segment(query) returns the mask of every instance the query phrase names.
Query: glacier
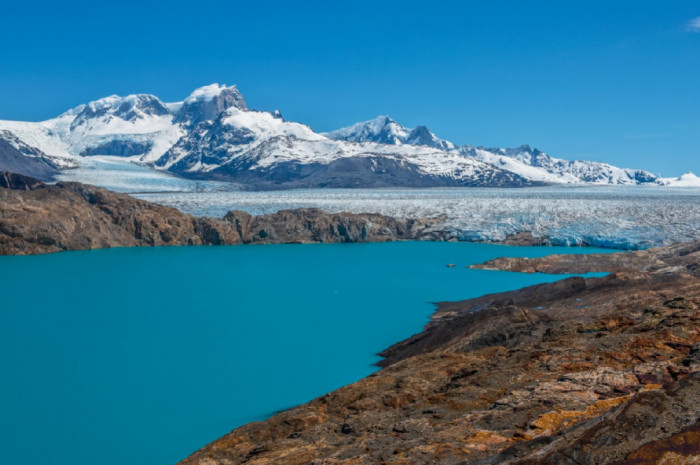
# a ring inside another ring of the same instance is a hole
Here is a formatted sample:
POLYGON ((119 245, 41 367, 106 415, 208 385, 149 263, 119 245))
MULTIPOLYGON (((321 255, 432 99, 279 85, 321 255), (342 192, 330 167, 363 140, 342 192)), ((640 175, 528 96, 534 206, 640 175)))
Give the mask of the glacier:
POLYGON ((317 207, 327 211, 376 212, 399 217, 446 216, 441 227, 451 232, 453 239, 500 241, 513 234, 528 232, 557 245, 589 245, 630 249, 700 239, 700 178, 689 172, 677 178, 662 178, 645 170, 618 168, 607 163, 557 158, 528 145, 512 148, 492 148, 457 144, 441 139, 424 126, 408 128, 385 115, 323 134, 302 123, 285 120, 279 111, 269 112, 252 109, 235 86, 214 84, 196 89, 183 101, 168 103, 151 94, 115 95, 77 106, 52 119, 40 122, 0 121, 0 168, 52 181, 79 181, 127 193, 198 215, 223 216, 229 209, 242 209, 254 214, 274 212, 284 208, 317 207))
POLYGON ((255 215, 302 207, 316 207, 328 212, 347 211, 357 213, 375 212, 398 217, 426 217, 444 215, 445 219, 438 228, 450 231, 454 239, 469 241, 501 241, 514 234, 525 232, 547 239, 551 245, 586 245, 622 249, 639 249, 700 239, 700 188, 668 188, 647 186, 552 186, 515 189, 497 188, 391 189, 306 189, 260 192, 218 189, 216 185, 209 185, 197 192, 167 192, 134 194, 139 198, 174 207, 194 215, 220 217, 230 210, 243 210, 255 215))

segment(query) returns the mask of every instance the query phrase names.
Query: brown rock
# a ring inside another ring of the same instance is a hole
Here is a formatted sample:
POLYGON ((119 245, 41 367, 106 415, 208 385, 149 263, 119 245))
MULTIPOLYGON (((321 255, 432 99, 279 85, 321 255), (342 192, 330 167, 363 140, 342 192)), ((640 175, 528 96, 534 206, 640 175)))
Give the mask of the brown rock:
POLYGON ((190 456, 182 464, 414 464, 634 464, 697 463, 700 459, 697 434, 700 415, 700 281, 691 271, 668 272, 668 263, 682 271, 686 260, 692 260, 696 244, 647 251, 637 264, 657 271, 636 272, 627 256, 587 263, 592 268, 625 263, 626 270, 601 278, 576 278, 460 302, 442 303, 433 320, 423 332, 384 351, 383 369, 364 379, 260 423, 243 426, 190 456), (266 449, 247 462, 246 451, 262 446, 266 449), (344 434, 340 425, 352 425, 353 434, 344 434), (312 415, 317 421, 299 423, 312 415))
POLYGON ((13 175, 0 176, 0 182, 13 188, 0 188, 0 254, 30 254, 113 247, 182 245, 226 245, 246 243, 368 242, 419 239, 435 234, 433 227, 441 219, 398 219, 375 214, 326 213, 317 209, 286 210, 273 214, 254 217, 244 212, 231 211, 222 219, 196 217, 182 213, 175 209, 161 206, 96 187, 77 183, 59 183, 55 185, 36 184, 29 178, 13 175))

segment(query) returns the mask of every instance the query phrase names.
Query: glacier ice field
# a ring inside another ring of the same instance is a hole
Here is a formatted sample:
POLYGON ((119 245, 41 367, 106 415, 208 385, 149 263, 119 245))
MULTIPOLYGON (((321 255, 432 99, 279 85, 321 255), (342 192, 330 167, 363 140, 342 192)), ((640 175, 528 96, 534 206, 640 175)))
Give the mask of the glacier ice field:
POLYGON ((94 157, 91 166, 65 172, 61 179, 91 183, 200 216, 222 217, 229 210, 243 210, 255 215, 302 207, 317 207, 329 212, 380 213, 397 217, 426 217, 446 215, 440 229, 450 229, 456 239, 471 241, 499 241, 514 233, 529 232, 536 236, 548 238, 552 245, 586 245, 624 249, 640 249, 667 244, 700 239, 700 188, 645 186, 565 186, 517 188, 367 189, 306 189, 258 192, 239 190, 229 183, 186 180, 147 167, 103 157, 94 157))
POLYGON ((362 189, 304 190, 257 192, 236 191, 220 192, 215 191, 137 194, 140 198, 177 208, 188 213, 218 217, 233 209, 243 210, 255 215, 302 207, 317 207, 329 212, 379 213, 399 217, 424 217, 445 215, 443 226, 452 231, 456 239, 474 241, 498 241, 518 232, 530 232, 537 237, 547 237, 553 245, 587 245, 625 249, 637 249, 684 241, 700 239, 700 189, 633 187, 558 187, 540 188, 460 188, 419 190, 415 189, 362 189))

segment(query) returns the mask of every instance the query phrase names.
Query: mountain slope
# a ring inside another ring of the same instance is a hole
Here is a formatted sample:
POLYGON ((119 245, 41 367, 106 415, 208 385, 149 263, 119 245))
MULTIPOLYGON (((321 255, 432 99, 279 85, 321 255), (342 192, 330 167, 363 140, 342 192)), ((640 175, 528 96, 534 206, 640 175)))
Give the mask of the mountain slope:
POLYGON ((459 146, 437 137, 424 126, 408 129, 385 115, 322 135, 302 124, 284 120, 280 113, 251 110, 237 88, 215 84, 197 89, 182 102, 166 103, 149 94, 106 97, 72 109, 53 119, 38 123, 0 121, 0 129, 6 141, 14 140, 14 151, 6 147, 0 154, 0 162, 7 169, 47 179, 57 172, 80 165, 81 170, 63 171, 61 177, 81 181, 87 166, 101 166, 105 176, 120 176, 109 170, 119 163, 139 163, 186 178, 231 181, 253 189, 308 187, 360 187, 527 186, 545 183, 666 184, 663 180, 645 171, 620 169, 604 163, 556 159, 528 146, 511 149, 490 149, 459 146), (32 150, 17 150, 19 142, 32 150), (98 162, 108 156, 109 163, 98 162))
POLYGON ((31 176, 41 180, 52 180, 62 167, 65 168, 70 167, 67 163, 55 157, 50 157, 40 150, 23 142, 13 133, 7 130, 0 130, 0 171, 13 172, 19 173, 26 176, 31 176))
POLYGON ((215 121, 199 123, 156 163, 157 167, 190 177, 233 181, 255 188, 330 187, 368 187, 409 186, 414 187, 483 185, 498 186, 518 186, 530 184, 527 180, 479 161, 467 158, 454 151, 446 152, 424 146, 412 145, 400 146, 371 142, 356 143, 329 139, 302 124, 284 121, 272 113, 252 111, 231 107, 219 115, 215 121))
POLYGON ((362 122, 324 134, 331 139, 352 142, 371 142, 395 145, 415 145, 431 147, 441 150, 452 150, 457 147, 450 142, 438 138, 424 126, 418 126, 413 129, 406 128, 387 116, 379 116, 372 120, 362 122))
POLYGON ((700 187, 700 178, 691 172, 688 172, 676 178, 668 178, 664 179, 667 185, 674 187, 700 187))
POLYGON ((549 183, 581 183, 618 185, 645 184, 665 185, 663 180, 650 172, 642 170, 623 169, 605 163, 588 161, 571 161, 554 158, 539 150, 524 145, 518 148, 496 149, 475 148, 470 146, 462 146, 459 151, 465 155, 519 174, 524 177, 531 180, 549 183))

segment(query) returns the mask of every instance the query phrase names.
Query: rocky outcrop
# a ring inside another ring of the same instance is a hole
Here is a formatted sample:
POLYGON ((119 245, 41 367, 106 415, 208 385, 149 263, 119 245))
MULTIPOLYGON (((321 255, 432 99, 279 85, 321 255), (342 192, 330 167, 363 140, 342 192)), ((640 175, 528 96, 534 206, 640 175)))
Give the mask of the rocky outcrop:
POLYGON ((586 271, 607 270, 613 264, 625 269, 602 278, 575 278, 461 302, 443 303, 425 331, 384 351, 383 369, 362 380, 263 421, 240 427, 181 462, 188 465, 244 464, 505 464, 518 465, 643 464, 698 463, 700 459, 698 428, 700 417, 700 279, 693 273, 698 243, 654 249, 644 254, 597 255, 586 261, 586 271))
POLYGON ((114 139, 107 142, 84 149, 80 154, 82 156, 105 155, 129 157, 137 155, 142 155, 151 150, 153 144, 150 141, 142 142, 131 140, 124 140, 114 139))
POLYGON ((0 188, 19 190, 31 190, 46 186, 45 184, 37 179, 19 174, 7 172, 0 172, 0 188))
POLYGON ((42 152, 38 149, 30 146, 19 140, 15 134, 6 130, 0 130, 0 172, 11 172, 33 177, 46 181, 52 180, 59 170, 59 164, 53 159, 42 152))
POLYGON ((586 273, 594 271, 614 272, 621 271, 659 271, 670 272, 679 271, 700 272, 700 242, 674 244, 671 246, 623 253, 607 254, 565 255, 552 255, 540 258, 499 258, 469 267, 476 269, 500 270, 530 273, 549 273, 553 274, 570 273, 586 273))
POLYGON ((375 214, 327 214, 317 209, 288 210, 269 215, 253 216, 241 211, 231 211, 222 219, 190 216, 172 208, 161 206, 96 187, 77 183, 59 183, 55 185, 45 185, 26 177, 8 174, 0 174, 0 191, 0 254, 31 254, 113 247, 187 245, 220 245, 250 243, 355 242, 369 242, 433 238, 432 228, 440 219, 397 219, 375 214))

